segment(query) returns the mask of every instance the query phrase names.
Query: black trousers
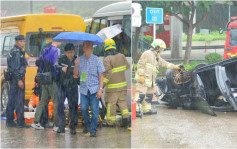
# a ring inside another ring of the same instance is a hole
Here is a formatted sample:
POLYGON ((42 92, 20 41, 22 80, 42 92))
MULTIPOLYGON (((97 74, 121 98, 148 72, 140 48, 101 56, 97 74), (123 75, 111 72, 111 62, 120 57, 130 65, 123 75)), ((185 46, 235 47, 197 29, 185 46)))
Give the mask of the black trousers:
MULTIPOLYGON (((23 125, 25 122, 24 115, 24 111, 25 93, 25 89, 26 88, 22 89, 13 81, 11 79, 9 82, 10 86, 9 97, 6 110, 6 118, 7 118, 6 122, 12 122, 14 118, 14 110, 16 111, 17 119, 17 124, 19 125, 23 125)), ((25 84, 24 85, 25 87, 25 84)))
POLYGON ((61 128, 65 128, 66 122, 66 117, 64 111, 64 102, 66 98, 67 98, 69 106, 70 120, 70 128, 75 127, 78 123, 78 87, 77 85, 71 88, 65 88, 61 85, 57 84, 57 97, 58 105, 57 109, 58 111, 58 126, 61 128))

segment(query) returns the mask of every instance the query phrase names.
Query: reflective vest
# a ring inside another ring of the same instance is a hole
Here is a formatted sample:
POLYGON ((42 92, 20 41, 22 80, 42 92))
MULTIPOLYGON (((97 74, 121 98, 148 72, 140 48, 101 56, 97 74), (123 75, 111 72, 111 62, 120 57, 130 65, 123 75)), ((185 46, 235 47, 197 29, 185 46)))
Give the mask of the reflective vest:
POLYGON ((127 90, 127 84, 125 75, 125 71, 130 67, 128 62, 123 54, 119 53, 115 55, 110 55, 104 58, 103 62, 106 72, 105 70, 104 76, 104 80, 103 80, 106 91, 107 92, 111 92, 118 91, 127 90))

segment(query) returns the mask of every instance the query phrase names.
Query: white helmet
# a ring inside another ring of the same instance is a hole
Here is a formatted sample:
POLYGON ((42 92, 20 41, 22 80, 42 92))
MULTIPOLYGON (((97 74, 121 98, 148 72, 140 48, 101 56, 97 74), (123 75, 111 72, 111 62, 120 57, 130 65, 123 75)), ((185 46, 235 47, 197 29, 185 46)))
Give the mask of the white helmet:
POLYGON ((152 42, 151 46, 155 49, 154 50, 160 51, 160 49, 166 49, 166 45, 164 41, 160 39, 156 39, 152 42))

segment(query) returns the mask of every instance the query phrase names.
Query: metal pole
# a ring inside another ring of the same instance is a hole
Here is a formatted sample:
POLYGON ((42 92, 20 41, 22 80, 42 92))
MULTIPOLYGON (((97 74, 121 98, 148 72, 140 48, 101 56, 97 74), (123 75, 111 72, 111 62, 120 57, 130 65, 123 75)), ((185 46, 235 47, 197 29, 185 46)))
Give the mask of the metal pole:
POLYGON ((33 4, 32 0, 30 0, 30 13, 33 14, 33 8, 32 10, 33 4))
POLYGON ((144 48, 143 47, 143 28, 141 26, 141 46, 142 52, 144 48))
POLYGON ((153 40, 156 39, 156 24, 153 24, 153 40))
POLYGON ((229 17, 228 19, 230 23, 230 11, 231 7, 230 6, 231 6, 231 2, 229 2, 229 17))

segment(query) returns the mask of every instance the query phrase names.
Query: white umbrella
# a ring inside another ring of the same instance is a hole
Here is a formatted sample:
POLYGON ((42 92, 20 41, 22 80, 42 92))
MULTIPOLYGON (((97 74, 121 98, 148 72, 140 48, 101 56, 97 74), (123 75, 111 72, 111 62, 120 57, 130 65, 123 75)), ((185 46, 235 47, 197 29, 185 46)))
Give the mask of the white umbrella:
POLYGON ((110 38, 112 38, 122 32, 121 25, 119 24, 114 25, 109 27, 104 28, 97 33, 96 35, 100 36, 103 40, 110 38))

